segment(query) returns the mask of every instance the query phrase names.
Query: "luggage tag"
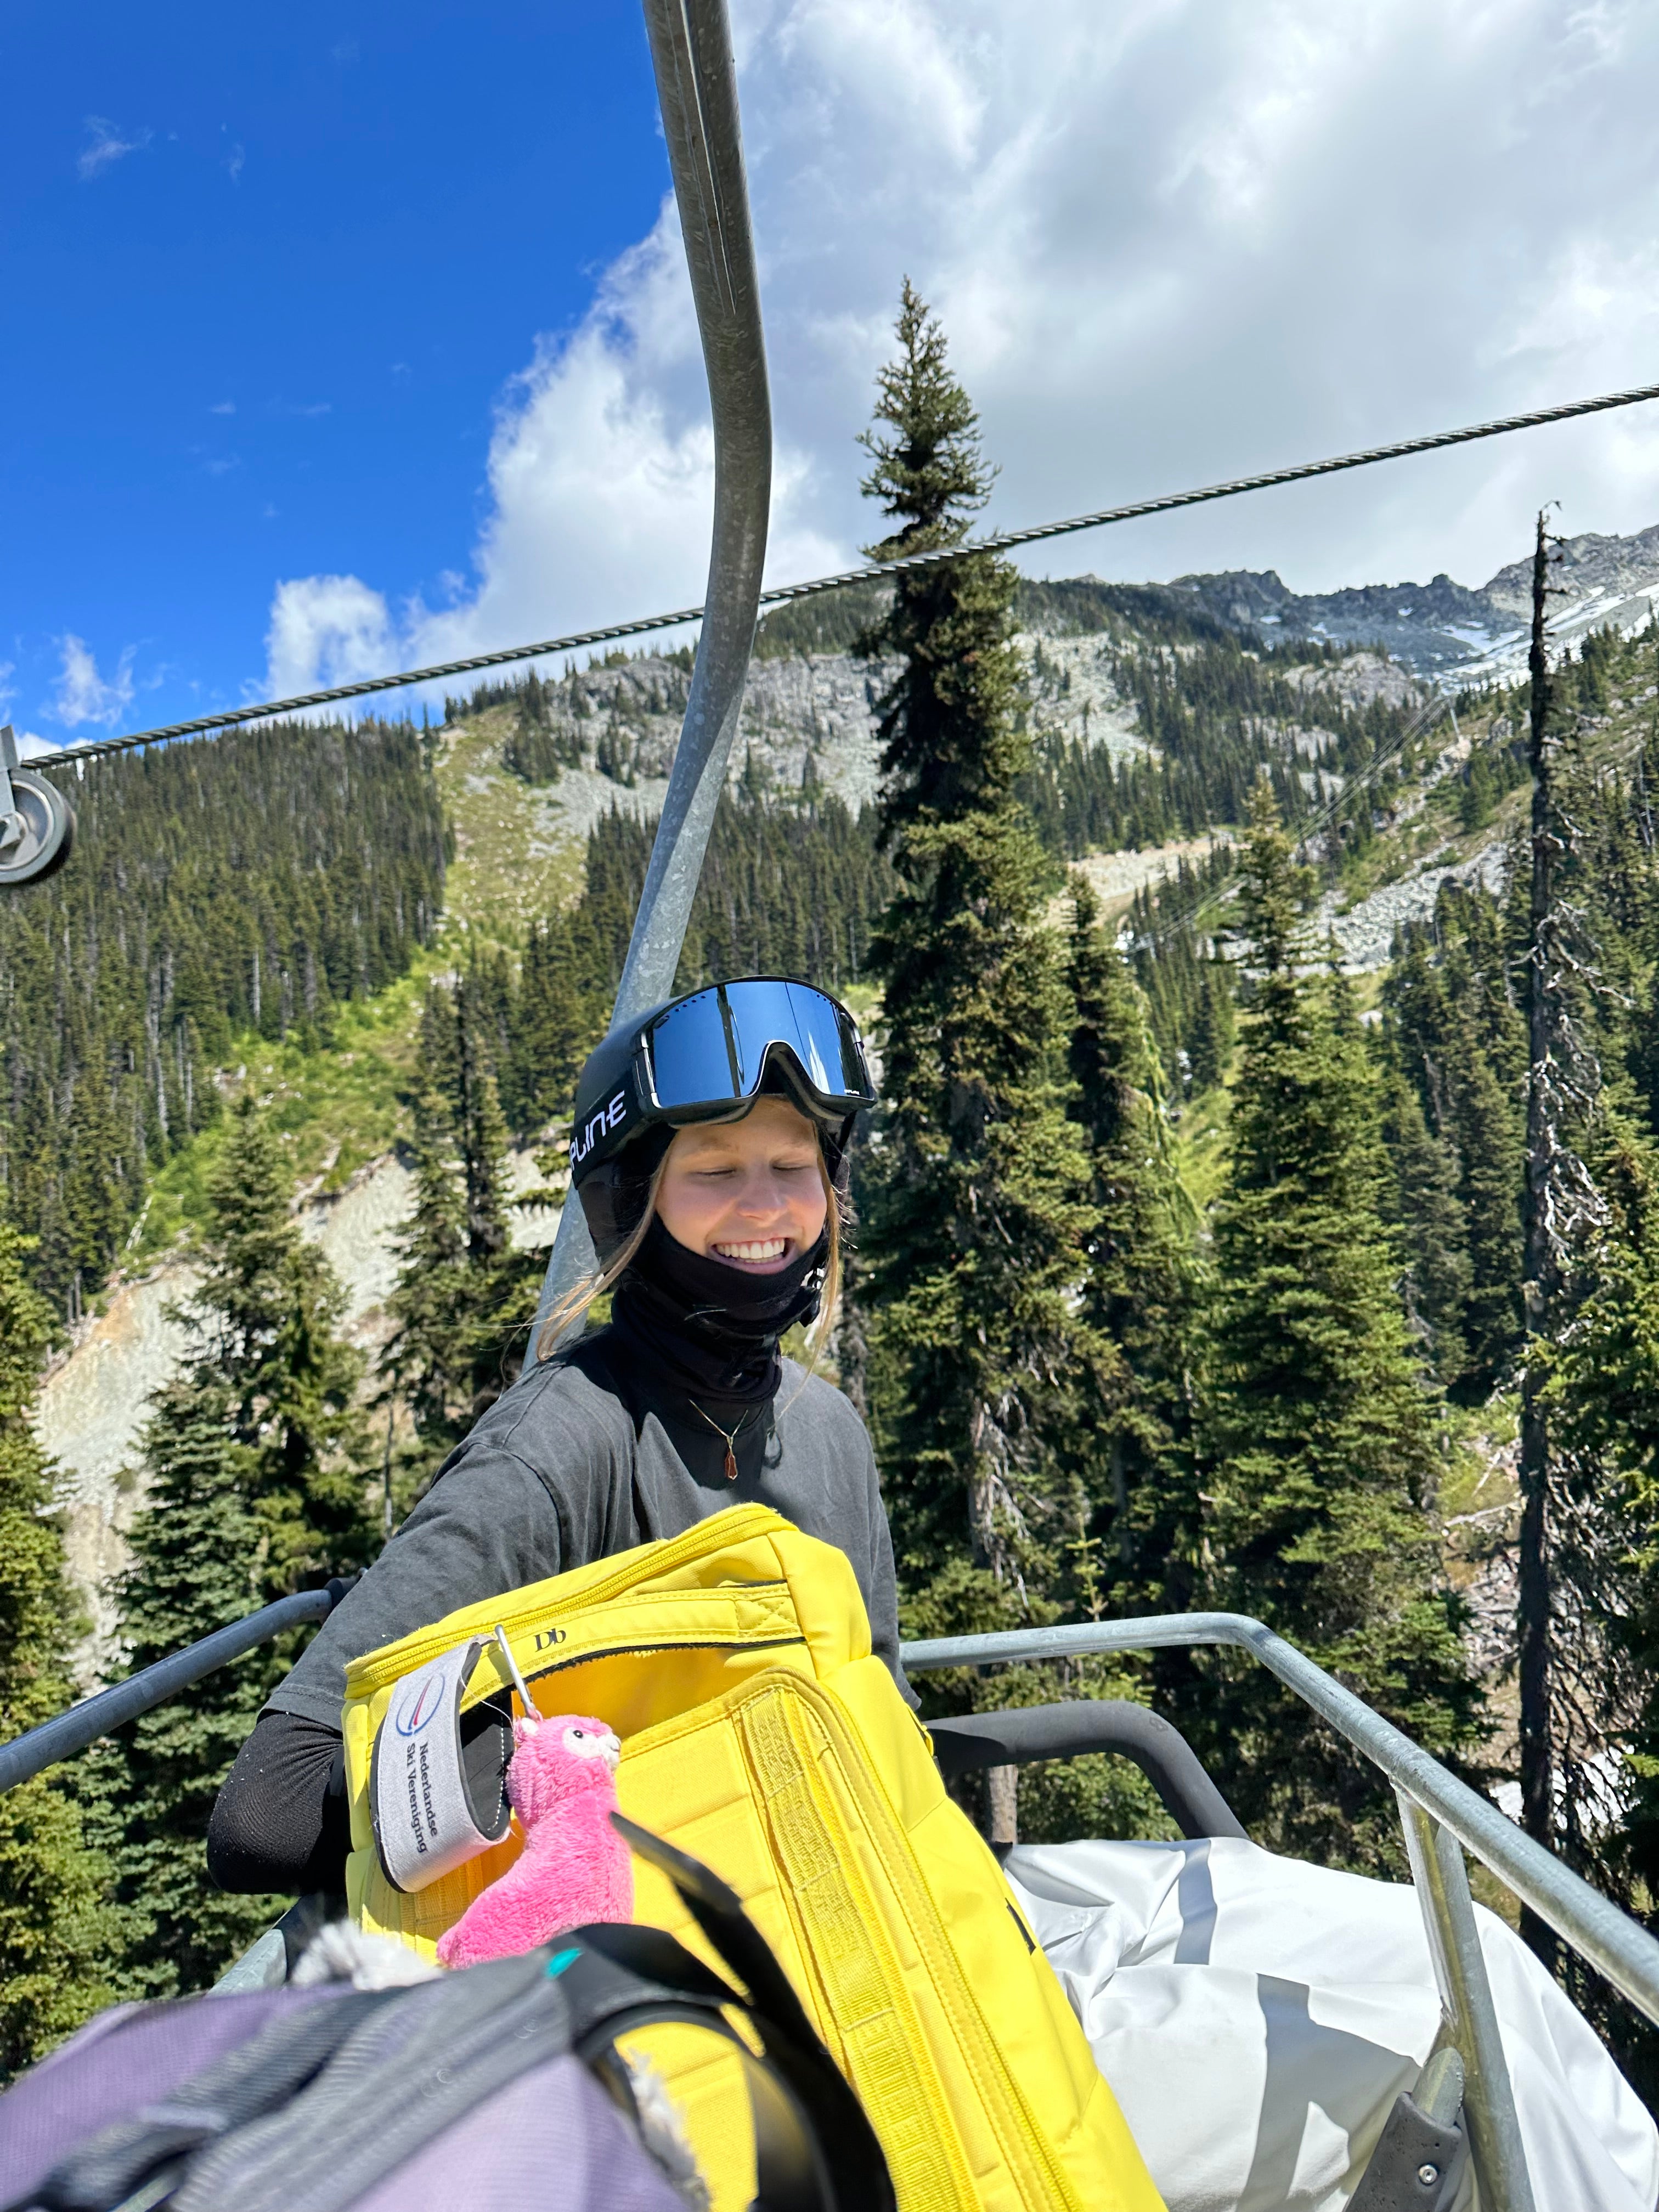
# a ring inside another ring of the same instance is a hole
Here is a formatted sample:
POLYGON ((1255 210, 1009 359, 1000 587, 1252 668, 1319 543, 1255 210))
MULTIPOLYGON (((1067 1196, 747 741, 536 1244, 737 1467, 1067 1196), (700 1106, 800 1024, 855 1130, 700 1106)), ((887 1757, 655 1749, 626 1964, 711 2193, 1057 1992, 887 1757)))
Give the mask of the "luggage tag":
MULTIPOLYGON (((489 1700, 461 1715, 461 1702, 485 1642, 477 1637, 440 1655, 399 1682, 376 1737, 370 1776, 370 1812, 379 1862, 389 1881, 402 1893, 417 1893, 500 1843, 508 1832, 512 1813, 505 1789, 505 1771, 514 1747, 510 1717, 489 1700)), ((528 1698, 508 1650, 507 1663, 530 1711, 528 1698)), ((507 1649, 500 1630, 493 1641, 507 1649)))

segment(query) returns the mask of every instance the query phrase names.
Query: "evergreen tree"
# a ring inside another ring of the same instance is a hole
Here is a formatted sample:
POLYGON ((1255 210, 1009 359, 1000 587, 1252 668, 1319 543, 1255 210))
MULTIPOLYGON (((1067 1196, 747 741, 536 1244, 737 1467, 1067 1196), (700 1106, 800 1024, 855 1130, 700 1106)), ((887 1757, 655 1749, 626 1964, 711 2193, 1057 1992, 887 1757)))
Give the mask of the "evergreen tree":
MULTIPOLYGON (((1431 930, 1412 929, 1384 988, 1389 1038, 1401 1073, 1417 1094, 1427 1135, 1438 1154, 1418 1153, 1412 1173, 1428 1168, 1433 1187, 1449 1168, 1455 1175, 1457 1218, 1443 1211, 1431 1194, 1405 1188, 1406 1163, 1395 1151, 1412 1232, 1435 1241, 1409 1247, 1416 1287, 1436 1310, 1436 1355, 1440 1374, 1460 1400, 1479 1403, 1512 1364, 1520 1339, 1522 1252, 1521 1191, 1524 1162, 1522 1093, 1526 1066, 1525 1028, 1512 998, 1498 908, 1485 892, 1442 886, 1431 930), (1437 1303, 1454 1283, 1463 1285, 1457 1314, 1437 1303)), ((1416 1143, 1401 1119, 1404 1103, 1389 1109, 1398 1141, 1416 1143)))
POLYGON ((415 1211, 400 1242, 403 1264, 388 1309, 398 1326, 384 1362, 393 1395, 408 1408, 413 1435, 400 1452, 394 1502, 404 1510, 417 1498, 448 1452, 519 1372, 539 1291, 545 1255, 514 1249, 511 1242, 507 1134, 493 1072, 504 1048, 490 1006, 490 993, 477 972, 429 991, 422 1030, 422 1067, 430 1086, 416 1102, 416 1186, 415 1211))
POLYGON ((1198 1002, 1188 1033, 1188 1048, 1192 1091, 1196 1094, 1219 1085, 1225 1077, 1236 1036, 1236 1007, 1231 977, 1224 959, 1216 957, 1204 963, 1198 1002))
POLYGON ((471 1359, 460 1346, 458 1317, 465 1303, 467 1263, 465 1204, 453 1157, 448 1116, 441 1099, 428 1091, 416 1103, 416 1201, 408 1224, 398 1242, 403 1264, 388 1309, 398 1325, 381 1364, 397 1394, 405 1405, 425 1458, 434 1466, 457 1437, 457 1410, 471 1405, 471 1359))
MULTIPOLYGON (((1207 1536, 1212 1602, 1266 1619, 1439 1757, 1469 1749, 1480 1713, 1460 1644, 1461 1608, 1438 1569, 1429 1521, 1437 1466, 1431 1403, 1415 1372, 1395 1286, 1397 1261, 1381 1213, 1385 1170, 1362 1036, 1340 979, 1303 974, 1302 914, 1309 887, 1263 791, 1254 804, 1243 897, 1256 990, 1235 1092, 1227 1184, 1217 1212, 1218 1287, 1208 1375, 1207 1536)), ((1393 1860, 1398 1825, 1387 1789, 1261 1670, 1222 1660, 1208 1729, 1252 1832, 1283 1845, 1361 1865, 1393 1860)))
POLYGON ((364 1362, 337 1334, 345 1295, 322 1252, 303 1239, 289 1208, 292 1179, 277 1135, 251 1096, 243 1096, 211 1180, 204 1276, 192 1315, 206 1341, 204 1370, 220 1380, 228 1395, 233 1437, 253 1452, 252 1491, 262 1528, 260 1593, 267 1600, 366 1565, 377 1548, 358 1467, 362 1444, 355 1399, 364 1362))
POLYGON ((1159 1079, 1144 1003, 1125 963, 1099 924, 1097 902, 1085 878, 1075 876, 1067 979, 1075 1009, 1068 1057, 1073 1085, 1072 1113, 1085 1132, 1092 1172, 1085 1316, 1117 1360, 1096 1367, 1103 1391, 1097 1414, 1109 1480, 1091 1532, 1100 1540, 1100 1576, 1115 1612, 1181 1610, 1191 1603, 1197 1547, 1197 1502, 1193 1446, 1192 1348, 1200 1284, 1192 1245, 1194 1212, 1170 1160, 1165 1125, 1155 1096, 1159 1079))
POLYGON ((532 927, 526 945, 499 1085, 501 1103, 518 1137, 527 1141, 555 1119, 568 1113, 582 1060, 604 1025, 591 944, 586 943, 586 916, 560 913, 532 927))
POLYGON ((1473 1272, 1468 1236, 1457 1187, 1457 1156, 1452 1146, 1430 1131, 1418 1094, 1401 1067, 1397 1040, 1386 1031, 1375 1062, 1382 1111, 1382 1136, 1393 1172, 1382 1195, 1382 1216, 1396 1234, 1396 1249, 1404 1259, 1407 1312, 1439 1376, 1449 1381, 1463 1373, 1468 1363, 1462 1324, 1470 1296, 1473 1272))
MULTIPOLYGON (((210 1184, 203 1280, 186 1316, 197 1328, 197 1347, 179 1377, 157 1393, 142 1447, 149 1490, 131 1534, 131 1562, 119 1584, 122 1629, 136 1667, 295 1589, 365 1566, 380 1545, 358 1458, 362 1443, 354 1402, 362 1361, 336 1334, 343 1294, 322 1255, 303 1240, 289 1208, 289 1178, 278 1139, 250 1097, 235 1109, 210 1184)), ((262 1703, 292 1660, 295 1643, 286 1638, 217 1672, 112 1741, 93 1762, 92 1785, 114 1871, 114 1898, 122 1919, 120 1982, 131 1994, 184 1993, 212 1979, 258 1924, 264 1905, 222 1896, 210 1886, 202 1858, 207 1820, 216 1790, 262 1703)))
MULTIPOLYGON (((1582 1259, 1573 1322, 1550 1352, 1541 1393, 1554 1459, 1550 1715, 1557 1806, 1551 1844, 1596 1887, 1655 1928, 1659 1887, 1659 1155, 1650 1135, 1624 1112, 1606 1115, 1593 1164, 1606 1215, 1582 1259)), ((1562 1947, 1558 1962, 1564 1981, 1649 2103, 1659 2094, 1659 2033, 1562 1947)))
MULTIPOLYGON (((33 1435, 31 1415, 52 1323, 50 1310, 23 1280, 28 1240, 0 1220, 0 1737, 8 1740, 53 1717, 74 1698, 64 1656, 76 1627, 50 1465, 33 1435)), ((51 1770, 0 1796, 0 2081, 7 2079, 75 2028, 108 1996, 100 1965, 110 1939, 109 1916, 100 1902, 101 1864, 85 1840, 81 1812, 64 1788, 63 1770, 51 1770)))
MULTIPOLYGON (((258 1650, 210 1675, 190 1692, 144 1715, 92 1758, 93 1793, 111 1837, 117 1874, 112 1896, 120 1917, 118 1983, 123 1997, 171 1996, 205 1987, 282 1910, 284 1900, 222 1893, 204 1878, 203 1843, 216 1794, 274 1680, 270 1653, 258 1650)), ((155 1395, 140 1449, 147 1498, 131 1534, 128 1564, 117 1588, 128 1668, 136 1671, 246 1615, 259 1604, 263 1542, 255 1449, 235 1441, 233 1395, 205 1363, 166 1383, 155 1395)))
POLYGON ((472 977, 462 977, 454 991, 454 1048, 451 1061, 454 1119, 465 1193, 465 1230, 468 1257, 481 1272, 496 1269, 509 1243, 507 1218, 507 1127, 500 1109, 482 991, 472 977))
MULTIPOLYGON (((1080 1487, 1066 1467, 1079 1418, 1078 1390, 1096 1352, 1074 1298, 1084 1272, 1087 1164, 1060 1095, 1066 1012, 1054 943, 1042 924, 1042 856, 1012 790, 1030 751, 1018 710, 1020 670, 1012 641, 1012 569, 984 556, 966 556, 903 575, 866 649, 897 657, 901 671, 880 703, 881 832, 900 882, 872 945, 872 967, 884 982, 884 1141, 866 1155, 864 1259, 871 1398, 902 1573, 933 1601, 983 1608, 1006 1590, 1032 1602, 1060 1589, 1066 1543, 1084 1535, 1080 1487)), ((943 332, 907 281, 898 321, 899 358, 881 373, 866 489, 896 526, 878 556, 957 544, 989 488, 972 406, 948 368, 943 332)))

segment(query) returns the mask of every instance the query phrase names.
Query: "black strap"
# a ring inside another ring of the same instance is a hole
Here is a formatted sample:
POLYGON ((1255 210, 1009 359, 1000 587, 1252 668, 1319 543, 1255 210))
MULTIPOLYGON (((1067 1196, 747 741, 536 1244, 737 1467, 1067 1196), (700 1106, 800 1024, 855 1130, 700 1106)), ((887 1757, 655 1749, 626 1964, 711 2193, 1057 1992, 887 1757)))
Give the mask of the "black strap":
POLYGON ((611 2064, 617 2045, 626 2036, 663 2023, 683 2022, 714 2033, 731 2044, 741 2063, 752 2121, 756 2168, 755 2212, 854 2212, 850 2202, 836 2195, 821 2141, 825 2113, 802 2105, 774 2068, 757 2057, 725 2015, 722 2004, 747 2013, 744 2000, 665 1934, 603 1925, 572 1931, 563 1941, 567 1949, 581 1948, 562 1977, 572 2012, 574 2049, 638 2119, 626 2067, 611 2064), (591 1936, 604 1940, 616 1935, 647 1934, 680 1954, 689 1991, 676 1992, 672 1979, 647 1978, 586 1943, 591 1936))
POLYGON ((863 2106, 819 2038, 787 1976, 734 1892, 705 1864, 617 1814, 611 1820, 635 1852, 667 1875, 704 1936, 746 1990, 745 2008, 762 2042, 763 2053, 797 2100, 817 2121, 837 2204, 862 2212, 896 2212, 896 2197, 884 2155, 863 2106))

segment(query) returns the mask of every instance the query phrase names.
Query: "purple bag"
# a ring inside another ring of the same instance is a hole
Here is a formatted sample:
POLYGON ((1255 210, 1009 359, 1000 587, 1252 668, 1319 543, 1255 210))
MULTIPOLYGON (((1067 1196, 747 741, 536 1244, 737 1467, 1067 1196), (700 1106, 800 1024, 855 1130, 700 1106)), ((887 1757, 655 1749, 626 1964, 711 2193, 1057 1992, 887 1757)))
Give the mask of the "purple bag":
POLYGON ((663 1866, 747 1992, 736 1989, 660 1930, 605 1924, 572 1931, 555 1947, 394 1988, 357 1989, 346 1980, 112 2008, 0 2096, 0 2205, 7 2212, 678 2212, 708 2203, 694 2160, 653 2076, 646 2094, 615 2046, 630 2031, 665 2019, 702 2025, 737 2050, 750 2090, 759 2206, 768 2212, 895 2212, 885 2160, 861 2106, 812 2030, 789 1983, 734 1897, 706 1868, 629 1824, 629 1841, 663 1866), (726 2015, 743 2011, 763 2053, 757 2057, 726 2015))
POLYGON ((385 1991, 356 1991, 346 1982, 129 2008, 104 2015, 0 2100, 0 2189, 10 2204, 62 2208, 113 2207, 134 2197, 191 2209, 351 2206, 355 2211, 454 2212, 457 2204, 555 2203, 574 2212, 685 2212, 686 2203, 570 2046, 570 2009, 542 1954, 469 1974, 385 1991))

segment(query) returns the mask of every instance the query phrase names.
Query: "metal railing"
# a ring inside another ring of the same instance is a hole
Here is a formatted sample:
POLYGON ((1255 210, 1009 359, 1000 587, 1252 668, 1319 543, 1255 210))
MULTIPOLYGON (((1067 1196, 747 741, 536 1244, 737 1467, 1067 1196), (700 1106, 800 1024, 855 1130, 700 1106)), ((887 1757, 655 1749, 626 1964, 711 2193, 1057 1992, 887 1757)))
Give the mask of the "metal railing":
POLYGON ((224 1665, 292 1628, 324 1620, 352 1583, 337 1578, 323 1588, 285 1597, 82 1701, 55 1717, 0 1746, 0 1794, 10 1790, 165 1702, 224 1665))
POLYGON ((1376 1766, 1394 1785, 1443 2012, 1443 2042, 1455 2046, 1464 2062, 1470 2142, 1488 2212, 1532 2212, 1534 2203, 1468 1887, 1462 1851, 1470 1851, 1649 2019, 1659 2023, 1659 1942, 1321 1668, 1261 1622, 1243 1615, 1215 1613, 1161 1616, 924 1641, 903 1645, 900 1657, 908 1672, 1194 1646, 1230 1646, 1249 1652, 1376 1766))
MULTIPOLYGON (((1464 2109, 1487 2212, 1534 2212, 1533 2197, 1462 1856, 1469 1850, 1647 2018, 1659 2024, 1659 1942, 1295 1647, 1255 1619, 1226 1613, 1195 1613, 913 1642, 901 1646, 901 1662, 910 1674, 962 1666, 980 1667, 1170 1648, 1227 1645, 1249 1653, 1382 1772, 1394 1786, 1443 2012, 1440 2045, 1455 2047, 1465 2068, 1464 2109)), ((282 1600, 137 1674, 0 1747, 0 1793, 10 1789, 168 1699, 228 1662, 292 1627, 325 1619, 350 1585, 341 1582, 282 1600)), ((283 1970, 261 1958, 259 1979, 283 1970)))

